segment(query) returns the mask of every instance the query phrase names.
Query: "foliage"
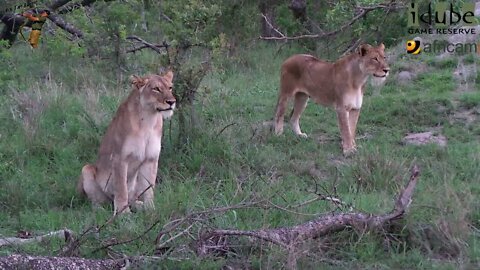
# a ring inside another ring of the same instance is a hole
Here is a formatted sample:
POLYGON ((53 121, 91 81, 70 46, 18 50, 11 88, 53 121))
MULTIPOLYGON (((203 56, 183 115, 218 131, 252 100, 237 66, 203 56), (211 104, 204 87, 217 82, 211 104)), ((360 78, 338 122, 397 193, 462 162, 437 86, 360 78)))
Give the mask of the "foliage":
MULTIPOLYGON (((396 57, 396 65, 412 67, 428 64, 428 70, 406 86, 395 83, 396 68, 386 85, 379 94, 367 89, 359 125, 358 152, 354 158, 344 158, 341 153, 334 111, 309 104, 301 121, 310 139, 296 138, 288 127, 283 137, 272 136, 267 125, 273 114, 278 91, 279 67, 284 59, 292 54, 306 51, 300 43, 278 44, 258 42, 257 1, 240 0, 232 1, 170 0, 166 1, 101 1, 68 14, 67 18, 86 33, 83 40, 70 41, 64 32, 48 23, 39 49, 33 51, 21 40, 9 49, 0 49, 0 155, 0 236, 12 236, 23 230, 39 234, 67 227, 78 233, 92 226, 99 226, 111 217, 110 206, 92 210, 89 202, 80 198, 74 193, 75 182, 83 165, 94 161, 100 140, 118 105, 131 89, 127 81, 129 75, 156 72, 171 59, 179 59, 174 91, 181 96, 184 90, 197 89, 192 101, 198 127, 179 149, 177 138, 184 132, 178 124, 179 110, 165 126, 155 201, 156 212, 137 213, 117 219, 97 234, 87 237, 78 254, 90 258, 104 258, 121 254, 136 256, 160 256, 153 243, 163 225, 192 212, 257 199, 267 199, 288 211, 275 207, 239 209, 204 217, 201 229, 212 227, 246 229, 269 228, 294 225, 326 212, 338 211, 337 206, 321 200, 293 208, 321 194, 337 196, 359 210, 377 213, 391 209, 392 199, 404 182, 411 163, 419 163, 422 173, 410 210, 402 223, 392 225, 395 234, 360 234, 348 231, 306 243, 299 257, 299 268, 421 268, 477 268, 480 256, 478 229, 480 225, 479 187, 480 137, 478 111, 480 99, 477 91, 458 94, 452 75, 458 61, 452 59, 396 57), (446 147, 400 145, 401 139, 407 133, 438 129, 449 139, 446 147), (154 44, 171 43, 169 53, 159 54, 148 49, 126 54, 134 45, 125 38, 130 35, 137 35, 154 44), (95 251, 101 245, 136 237, 135 241, 95 251), (200 72, 206 60, 210 60, 205 78, 200 72), (469 123, 455 116, 471 112, 469 123), (144 32, 141 26, 145 19, 148 31, 144 32), (182 52, 176 50, 195 44, 182 52)), ((200 231, 191 231, 172 240, 160 263, 170 268, 220 268, 227 265, 271 269, 283 268, 286 255, 282 251, 265 243, 252 247, 251 241, 229 239, 232 249, 218 256, 199 257, 192 250, 191 242, 200 231)), ((372 31, 383 31, 383 38, 392 44, 401 38, 400 30, 387 27, 404 23, 403 15, 387 16, 373 12, 336 38, 315 41, 319 48, 328 45, 336 50, 328 57, 336 58, 347 40, 358 37, 377 41, 372 31)), ((309 16, 325 29, 333 29, 351 17, 352 5, 331 1, 308 1, 309 16)), ((65 243, 53 240, 22 246, 0 248, 0 256, 15 252, 55 256, 65 243)), ((310 26, 293 21, 285 2, 279 2, 276 21, 283 32, 290 34, 302 33, 310 26)), ((470 64, 478 65, 475 56, 467 56, 470 64)), ((393 47, 387 46, 388 54, 395 54, 393 47)), ((380 1, 361 1, 362 6, 380 1)), ((186 126, 191 123, 186 114, 186 126)))

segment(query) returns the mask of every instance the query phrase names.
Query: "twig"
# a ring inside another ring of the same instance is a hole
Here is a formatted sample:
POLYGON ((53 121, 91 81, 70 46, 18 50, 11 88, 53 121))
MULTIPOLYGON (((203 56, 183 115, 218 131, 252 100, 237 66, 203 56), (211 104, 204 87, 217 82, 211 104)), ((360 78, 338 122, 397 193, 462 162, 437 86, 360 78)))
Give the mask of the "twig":
POLYGON ((234 122, 232 123, 231 123, 222 128, 216 135, 216 137, 217 137, 223 133, 227 128, 233 126, 233 125, 237 125, 238 124, 234 122))
POLYGON ((54 237, 64 237, 65 239, 73 234, 73 231, 72 231, 68 229, 64 229, 62 230, 54 231, 43 235, 37 236, 30 238, 24 238, 12 237, 0 238, 0 246, 15 245, 26 244, 34 242, 40 242, 47 238, 54 237))
MULTIPOLYGON (((352 25, 358 20, 365 16, 370 12, 374 10, 381 9, 385 9, 390 10, 401 9, 405 7, 396 3, 389 3, 387 4, 380 4, 372 6, 361 7, 357 7, 357 9, 360 12, 352 18, 352 19, 341 26, 335 30, 329 32, 318 34, 309 34, 290 37, 280 33, 281 37, 275 37, 273 36, 269 37, 265 37, 261 36, 260 39, 265 40, 296 40, 308 38, 317 38, 315 39, 327 37, 335 35, 340 32, 344 31, 344 30, 352 25)), ((275 30, 277 29, 272 28, 275 30)))
MULTIPOLYGON (((84 237, 89 234, 93 232, 99 233, 100 231, 108 225, 112 223, 123 211, 134 204, 137 200, 139 198, 149 189, 154 185, 150 184, 146 189, 137 196, 135 200, 132 200, 132 201, 117 212, 105 222, 101 225, 97 227, 98 226, 92 226, 83 231, 76 240, 69 244, 68 248, 64 249, 61 254, 68 254, 79 247, 85 240, 84 237)), ((113 244, 104 248, 107 248, 116 244, 115 243, 113 244)), ((141 238, 143 235, 139 237, 134 240, 141 238)), ((156 224, 154 223, 154 225, 152 225, 152 229, 156 224)), ((146 234, 148 231, 144 233, 146 234)))
POLYGON ((158 244, 159 249, 160 248, 163 247, 168 243, 174 240, 182 235, 186 233, 192 228, 194 224, 192 224, 189 226, 181 232, 168 239, 160 244, 158 244))
POLYGON ((162 229, 158 234, 156 240, 157 245, 159 244, 161 237, 165 234, 170 232, 174 230, 186 222, 195 218, 209 214, 217 213, 221 213, 232 210, 237 209, 249 208, 258 205, 264 201, 254 201, 256 202, 244 203, 240 203, 235 205, 219 207, 190 213, 185 216, 185 217, 173 220, 164 225, 162 229))
POLYGON ((263 13, 261 13, 262 18, 263 17, 265 21, 271 29, 272 29, 278 34, 282 37, 284 37, 286 36, 277 29, 273 26, 273 25, 263 13))
POLYGON ((250 236, 279 245, 285 248, 290 252, 294 252, 296 246, 308 239, 313 239, 342 230, 348 227, 352 227, 361 232, 368 230, 376 230, 384 227, 384 225, 393 220, 400 218, 405 212, 410 204, 415 186, 418 180, 419 172, 417 165, 414 165, 410 179, 405 188, 399 195, 394 208, 390 213, 379 215, 359 212, 339 213, 332 213, 326 214, 308 222, 290 227, 285 227, 269 229, 261 229, 248 231, 240 230, 231 230, 215 229, 206 233, 201 239, 205 240, 214 237, 219 237, 227 235, 250 236))
POLYGON ((169 45, 165 43, 161 44, 155 44, 148 42, 141 38, 137 36, 129 36, 125 38, 128 40, 132 40, 140 43, 144 45, 141 46, 127 51, 128 52, 134 52, 145 48, 149 48, 155 51, 160 54, 162 53, 161 47, 162 48, 168 48, 169 45))

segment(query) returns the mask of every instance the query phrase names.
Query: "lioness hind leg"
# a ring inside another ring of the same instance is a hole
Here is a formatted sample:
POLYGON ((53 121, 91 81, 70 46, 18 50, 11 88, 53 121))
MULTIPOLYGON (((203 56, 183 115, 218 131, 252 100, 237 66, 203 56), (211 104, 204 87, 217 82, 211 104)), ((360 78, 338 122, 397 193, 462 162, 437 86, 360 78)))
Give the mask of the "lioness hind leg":
POLYGON ((280 92, 280 96, 277 105, 275 117, 274 122, 274 131, 276 135, 280 135, 283 133, 284 117, 285 112, 286 108, 289 98, 287 97, 282 97, 280 92))
POLYGON ((294 107, 292 112, 291 121, 292 128, 295 134, 300 136, 303 137, 307 137, 307 134, 303 133, 300 128, 299 124, 299 120, 301 115, 305 109, 308 101, 309 97, 308 95, 304 93, 299 92, 295 94, 294 105, 294 107))
POLYGON ((98 184, 95 180, 96 175, 97 171, 95 165, 88 164, 83 167, 77 188, 77 191, 81 193, 85 193, 88 198, 93 204, 95 207, 110 200, 102 190, 98 184))

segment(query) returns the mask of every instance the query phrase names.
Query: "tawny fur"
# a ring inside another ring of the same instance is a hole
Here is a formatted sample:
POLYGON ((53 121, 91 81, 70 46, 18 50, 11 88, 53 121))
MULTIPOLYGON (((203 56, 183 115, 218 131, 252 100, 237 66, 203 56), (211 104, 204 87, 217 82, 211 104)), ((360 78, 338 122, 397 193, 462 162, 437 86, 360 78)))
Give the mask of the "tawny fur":
POLYGON ((322 61, 310 55, 301 54, 290 57, 282 64, 279 96, 274 121, 274 130, 277 135, 282 135, 285 110, 289 100, 294 99, 294 106, 290 120, 294 133, 300 136, 307 137, 300 129, 299 120, 310 98, 316 103, 332 107, 336 110, 339 128, 341 135, 343 152, 346 156, 356 150, 355 135, 367 79, 371 75, 381 78, 385 78, 390 70, 386 62, 383 43, 376 48, 364 43, 356 52, 339 59, 333 63, 322 61))
POLYGON ((163 119, 172 116, 176 101, 172 92, 172 85, 173 73, 170 71, 163 76, 157 75, 150 75, 142 78, 136 76, 132 77, 133 90, 125 101, 121 104, 107 130, 100 145, 96 164, 88 164, 83 167, 77 186, 77 192, 85 194, 94 205, 114 201, 114 214, 124 211, 129 212, 129 204, 137 207, 154 208, 154 190, 161 145, 163 119))

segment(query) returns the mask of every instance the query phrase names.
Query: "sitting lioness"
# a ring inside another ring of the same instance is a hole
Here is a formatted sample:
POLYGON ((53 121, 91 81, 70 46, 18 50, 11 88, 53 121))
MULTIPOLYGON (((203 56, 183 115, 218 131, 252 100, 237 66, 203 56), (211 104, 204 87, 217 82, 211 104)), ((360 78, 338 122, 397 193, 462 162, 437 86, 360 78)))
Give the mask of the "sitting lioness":
POLYGON ((126 100, 120 106, 108 128, 99 148, 98 158, 95 164, 88 164, 83 167, 78 182, 77 191, 87 196, 94 205, 113 201, 114 207, 114 214, 130 211, 129 204, 137 207, 154 208, 154 189, 161 146, 163 119, 173 116, 176 100, 172 92, 172 84, 173 74, 170 70, 164 75, 151 75, 144 77, 133 76, 131 80, 133 90, 126 100))
POLYGON ((348 155, 356 151, 355 136, 357 123, 363 99, 366 82, 369 75, 385 79, 390 69, 385 61, 384 44, 375 47, 365 44, 359 47, 356 52, 342 58, 333 63, 326 62, 309 55, 300 54, 292 56, 283 63, 281 69, 281 84, 274 122, 275 134, 280 135, 283 131, 283 123, 286 106, 289 100, 294 96, 294 106, 291 118, 291 123, 294 133, 303 137, 308 136, 300 130, 299 119, 307 104, 309 98, 325 106, 331 106, 336 110, 341 136, 344 155, 348 155))

